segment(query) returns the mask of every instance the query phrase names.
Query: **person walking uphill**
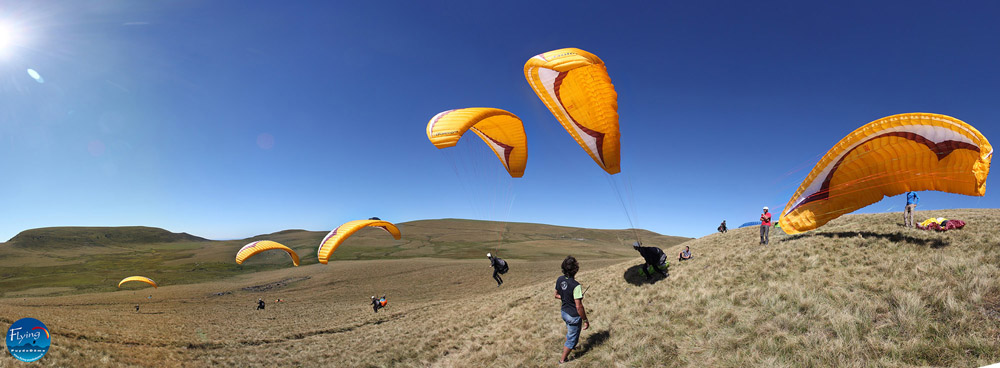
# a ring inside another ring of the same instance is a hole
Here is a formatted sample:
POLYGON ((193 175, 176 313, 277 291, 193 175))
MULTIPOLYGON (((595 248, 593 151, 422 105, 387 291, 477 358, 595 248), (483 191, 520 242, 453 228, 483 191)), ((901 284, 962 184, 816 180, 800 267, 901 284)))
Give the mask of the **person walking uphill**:
POLYGON ((760 243, 758 244, 767 245, 769 242, 769 230, 771 226, 771 215, 769 212, 768 207, 763 207, 763 212, 760 218, 761 225, 760 226, 760 243))
POLYGON ((906 205, 904 211, 904 226, 910 228, 915 227, 914 214, 915 208, 919 202, 919 197, 916 193, 911 191, 906 193, 906 205))
POLYGON ((568 356, 569 352, 575 348, 578 342, 581 329, 585 330, 589 328, 589 323, 583 303, 583 288, 574 278, 579 269, 579 265, 576 259, 572 256, 567 256, 562 263, 561 267, 563 275, 557 279, 555 287, 555 298, 561 300, 561 316, 567 327, 567 331, 566 340, 559 363, 564 363, 568 356))
POLYGON ((488 260, 489 258, 491 262, 490 268, 491 267, 494 269, 493 276, 499 287, 502 285, 503 281, 500 275, 508 272, 509 268, 506 262, 502 259, 498 257, 494 257, 491 253, 487 253, 488 260))

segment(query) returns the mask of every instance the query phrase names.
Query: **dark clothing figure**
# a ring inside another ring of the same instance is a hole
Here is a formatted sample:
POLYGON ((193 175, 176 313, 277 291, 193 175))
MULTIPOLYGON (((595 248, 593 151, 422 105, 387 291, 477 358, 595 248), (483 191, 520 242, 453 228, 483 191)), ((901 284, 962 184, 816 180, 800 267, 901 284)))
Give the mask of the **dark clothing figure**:
POLYGON ((726 222, 725 219, 717 229, 720 233, 726 233, 728 229, 727 228, 726 222))
POLYGON ((135 305, 135 309, 137 313, 138 313, 140 309, 140 305, 136 304, 138 305, 135 305))
POLYGON ((387 299, 385 295, 380 299, 376 299, 376 297, 372 295, 372 304, 373 310, 376 314, 377 313, 379 309, 386 307, 387 303, 387 299))
POLYGON ((509 267, 506 261, 497 257, 493 257, 490 253, 486 256, 488 256, 491 262, 491 266, 494 270, 493 275, 494 280, 498 283, 498 287, 502 285, 503 281, 500 275, 508 273, 509 267))
POLYGON ((665 277, 669 276, 667 271, 669 266, 666 260, 666 255, 660 248, 654 247, 646 247, 637 242, 633 246, 640 254, 644 258, 646 267, 643 267, 642 272, 646 277, 648 279, 652 278, 652 274, 654 271, 665 277))
POLYGON ((264 310, 265 308, 265 303, 261 298, 260 300, 259 298, 258 303, 256 310, 264 310))
POLYGON ((380 221, 382 220, 378 217, 372 217, 368 219, 371 220, 376 220, 380 221))
POLYGON ((575 299, 582 299, 582 290, 577 290, 581 285, 571 277, 563 276, 559 277, 556 282, 556 292, 560 295, 561 305, 561 311, 572 317, 579 317, 580 315, 577 310, 575 299))

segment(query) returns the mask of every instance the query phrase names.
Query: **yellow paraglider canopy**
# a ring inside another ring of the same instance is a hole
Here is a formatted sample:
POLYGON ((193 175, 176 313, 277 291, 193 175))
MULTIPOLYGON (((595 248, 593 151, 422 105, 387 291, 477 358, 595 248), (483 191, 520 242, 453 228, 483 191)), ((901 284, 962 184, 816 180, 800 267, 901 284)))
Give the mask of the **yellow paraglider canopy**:
POLYGON ((780 219, 781 228, 787 233, 794 234, 818 228, 831 220, 874 203, 886 196, 893 196, 912 191, 932 190, 974 196, 983 196, 993 150, 986 138, 971 125, 949 116, 926 113, 908 113, 889 116, 864 125, 845 137, 823 156, 788 202, 780 219))
POLYGON ((318 249, 318 259, 320 263, 327 264, 332 253, 349 237, 359 230, 366 227, 375 227, 380 228, 388 232, 397 240, 401 239, 401 234, 398 228, 393 224, 389 222, 380 220, 357 220, 350 221, 338 227, 332 231, 322 240, 318 249))
POLYGON ((137 282, 142 282, 150 285, 157 289, 158 286, 153 280, 147 277, 141 276, 131 276, 125 278, 119 282, 118 286, 120 289, 123 283, 136 281, 137 282))
POLYGON ((524 66, 525 77, 534 91, 565 129, 602 169, 612 175, 620 172, 620 139, 617 108, 617 94, 603 61, 595 55, 583 50, 572 48, 566 48, 539 54, 529 59, 524 66))
POLYGON ((475 132, 493 151, 509 173, 511 177, 522 177, 524 172, 527 160, 527 143, 522 121, 515 115, 504 110, 493 108, 466 108, 444 111, 434 116, 427 125, 427 135, 431 142, 439 149, 454 146, 469 129, 475 132))
POLYGON ((292 259, 294 266, 299 266, 299 258, 295 251, 280 243, 268 240, 264 240, 260 241, 255 241, 248 244, 241 248, 238 252, 235 259, 237 264, 242 264, 247 259, 257 254, 265 251, 278 249, 287 252, 292 259))

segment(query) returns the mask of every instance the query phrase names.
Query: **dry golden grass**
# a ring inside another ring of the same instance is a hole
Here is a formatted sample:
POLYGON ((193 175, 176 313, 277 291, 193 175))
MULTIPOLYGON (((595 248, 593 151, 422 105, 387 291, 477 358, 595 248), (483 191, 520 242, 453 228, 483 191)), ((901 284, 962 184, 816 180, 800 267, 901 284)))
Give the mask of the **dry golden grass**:
MULTIPOLYGON (((757 227, 735 230, 664 248, 671 255, 690 244, 696 259, 679 264, 672 260, 671 277, 649 284, 635 272, 640 259, 582 259, 579 281, 589 288, 585 301, 593 325, 583 334, 570 366, 766 366, 770 367, 833 366, 979 366, 1000 361, 1000 211, 993 210, 918 211, 920 217, 941 216, 967 220, 967 229, 940 234, 902 228, 900 214, 845 216, 814 232, 793 236, 773 233, 770 247, 757 246, 757 227)), ((53 350, 39 362, 44 366, 553 366, 558 358, 565 331, 552 292, 560 258, 544 261, 514 260, 504 288, 494 287, 486 261, 425 259, 338 262, 238 276, 227 280, 149 290, 50 297, 0 299, 0 319, 7 323, 27 315, 46 322, 53 334, 53 350), (389 293, 390 308, 373 315, 367 304, 370 294, 389 293), (240 288, 307 277, 270 291, 252 292, 240 288), (287 300, 258 313, 252 309, 257 296, 287 300), (129 307, 141 299, 144 314, 135 314, 129 307), (143 296, 152 293, 155 299, 147 304, 143 296)), ((6 356, 0 365, 15 365, 6 356)))

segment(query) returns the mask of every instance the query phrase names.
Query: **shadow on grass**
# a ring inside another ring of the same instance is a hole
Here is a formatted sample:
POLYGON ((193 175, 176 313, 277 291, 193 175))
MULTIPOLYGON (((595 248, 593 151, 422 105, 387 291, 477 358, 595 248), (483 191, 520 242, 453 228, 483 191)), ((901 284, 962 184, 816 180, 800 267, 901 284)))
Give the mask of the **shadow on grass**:
POLYGON ((583 356, 591 350, 602 345, 610 336, 610 330, 602 330, 588 336, 584 342, 578 346, 578 347, 575 351, 574 360, 579 358, 583 356))
POLYGON ((880 239, 885 239, 895 243, 906 243, 933 248, 943 248, 951 244, 941 239, 929 239, 919 238, 900 233, 877 233, 869 231, 860 231, 858 232, 827 232, 805 233, 790 235, 780 240, 783 241, 789 241, 803 238, 807 238, 820 236, 829 238, 848 239, 861 237, 867 239, 875 238, 880 239))
POLYGON ((665 277, 655 272, 651 278, 647 278, 641 270, 647 265, 641 264, 628 268, 623 275, 624 280, 632 285, 639 286, 646 284, 654 284, 659 281, 665 279, 665 277))

